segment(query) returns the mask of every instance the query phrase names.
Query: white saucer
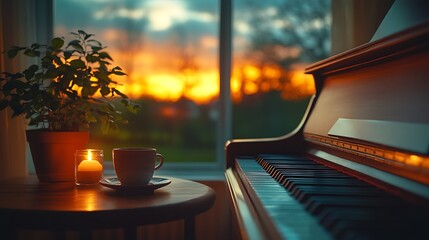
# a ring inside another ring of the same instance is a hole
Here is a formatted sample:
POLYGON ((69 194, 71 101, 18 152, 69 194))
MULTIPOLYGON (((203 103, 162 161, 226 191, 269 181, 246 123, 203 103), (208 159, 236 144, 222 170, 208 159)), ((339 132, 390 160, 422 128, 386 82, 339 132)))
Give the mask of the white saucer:
POLYGON ((101 180, 100 183, 102 185, 119 191, 130 192, 148 193, 152 192, 157 189, 165 186, 171 183, 171 180, 170 180, 166 178, 157 177, 153 177, 149 183, 150 184, 144 185, 122 185, 118 179, 117 177, 109 177, 101 180))

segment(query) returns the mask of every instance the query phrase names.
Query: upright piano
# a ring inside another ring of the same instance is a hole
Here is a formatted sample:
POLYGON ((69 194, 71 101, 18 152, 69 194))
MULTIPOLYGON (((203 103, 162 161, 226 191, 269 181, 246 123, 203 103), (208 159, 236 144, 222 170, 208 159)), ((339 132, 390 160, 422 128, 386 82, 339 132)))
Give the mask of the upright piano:
POLYGON ((316 85, 316 92, 301 123, 293 132, 279 138, 231 140, 226 145, 227 167, 225 173, 233 214, 241 239, 429 239, 429 23, 424 23, 388 36, 326 59, 309 66, 305 72, 313 75, 316 85))

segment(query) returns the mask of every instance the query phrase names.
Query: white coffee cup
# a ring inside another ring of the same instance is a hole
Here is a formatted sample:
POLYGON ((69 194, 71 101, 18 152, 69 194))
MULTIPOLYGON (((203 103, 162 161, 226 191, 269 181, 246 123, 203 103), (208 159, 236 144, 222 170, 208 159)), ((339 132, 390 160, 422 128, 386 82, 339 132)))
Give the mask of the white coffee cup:
POLYGON ((152 148, 116 148, 112 150, 114 168, 117 176, 122 185, 145 185, 149 183, 153 176, 155 170, 159 169, 163 164, 164 158, 161 154, 157 153, 156 149, 152 148))

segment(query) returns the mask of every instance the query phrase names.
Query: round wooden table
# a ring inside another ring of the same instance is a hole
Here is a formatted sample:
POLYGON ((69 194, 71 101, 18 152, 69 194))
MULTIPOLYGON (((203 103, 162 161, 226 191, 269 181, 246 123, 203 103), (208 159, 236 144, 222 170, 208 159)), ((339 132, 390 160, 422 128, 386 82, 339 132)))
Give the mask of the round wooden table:
POLYGON ((91 238, 91 230, 107 228, 125 228, 125 239, 136 239, 136 227, 140 225, 153 224, 182 219, 185 223, 185 239, 195 239, 195 216, 211 208, 215 199, 215 192, 210 188, 202 184, 182 179, 166 177, 173 182, 165 187, 155 190, 153 194, 127 194, 99 185, 88 187, 75 186, 74 182, 52 183, 40 183, 34 175, 25 178, 5 180, 0 183, 0 224, 1 234, 6 234, 10 237, 16 237, 19 229, 40 229, 56 231, 60 235, 68 230, 79 230, 82 239, 91 238))

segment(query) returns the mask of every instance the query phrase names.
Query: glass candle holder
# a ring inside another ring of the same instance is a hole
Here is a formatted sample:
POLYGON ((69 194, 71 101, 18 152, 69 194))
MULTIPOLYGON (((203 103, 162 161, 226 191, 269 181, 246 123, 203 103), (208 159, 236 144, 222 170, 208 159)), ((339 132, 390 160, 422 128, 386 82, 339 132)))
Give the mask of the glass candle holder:
POLYGON ((98 184, 102 178, 103 172, 103 150, 95 149, 84 149, 82 150, 77 150, 75 153, 75 181, 76 185, 89 185, 98 184))

